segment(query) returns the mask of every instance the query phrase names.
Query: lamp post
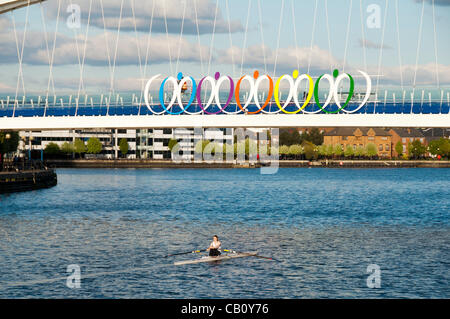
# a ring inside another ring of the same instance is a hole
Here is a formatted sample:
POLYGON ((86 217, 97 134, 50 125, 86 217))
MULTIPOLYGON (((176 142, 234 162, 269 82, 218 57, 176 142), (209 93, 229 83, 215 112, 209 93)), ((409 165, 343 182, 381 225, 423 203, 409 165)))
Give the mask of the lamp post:
POLYGON ((32 158, 32 142, 34 138, 33 137, 30 132, 29 141, 29 159, 31 162, 32 158))

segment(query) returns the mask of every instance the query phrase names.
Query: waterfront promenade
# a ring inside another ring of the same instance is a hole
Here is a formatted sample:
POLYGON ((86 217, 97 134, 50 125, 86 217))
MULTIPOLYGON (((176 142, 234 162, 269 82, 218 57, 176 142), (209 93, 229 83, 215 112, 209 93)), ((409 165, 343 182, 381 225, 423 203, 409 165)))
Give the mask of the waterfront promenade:
MULTIPOLYGON (((215 162, 211 163, 205 162, 194 162, 188 163, 182 162, 178 163, 171 160, 131 159, 102 160, 88 159, 90 160, 80 159, 75 160, 49 160, 45 163, 50 167, 61 168, 258 168, 262 166, 261 162, 252 163, 247 161, 245 163, 231 162, 215 162)), ((317 167, 350 168, 410 168, 417 167, 440 168, 450 168, 450 161, 418 160, 326 160, 325 159, 316 161, 300 160, 282 160, 271 163, 280 167, 317 167)))

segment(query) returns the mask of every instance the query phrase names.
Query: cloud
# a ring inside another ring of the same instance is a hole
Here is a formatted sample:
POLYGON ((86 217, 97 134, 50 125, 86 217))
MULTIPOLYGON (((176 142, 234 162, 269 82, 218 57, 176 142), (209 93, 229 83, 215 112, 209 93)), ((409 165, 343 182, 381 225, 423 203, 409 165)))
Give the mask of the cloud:
POLYGON ((380 48, 387 49, 393 49, 393 47, 385 44, 382 45, 378 43, 376 43, 366 39, 364 40, 360 38, 358 40, 358 46, 362 48, 364 47, 368 49, 382 49, 380 48))
MULTIPOLYGON (((223 18, 220 8, 217 11, 217 18, 215 18, 216 6, 215 2, 208 0, 183 1, 175 0, 154 0, 150 1, 134 0, 127 0, 123 2, 122 18, 120 26, 122 31, 134 31, 135 23, 137 31, 148 32, 153 11, 152 33, 166 33, 166 20, 168 33, 174 33, 179 34, 183 24, 183 34, 197 34, 197 23, 198 25, 198 33, 202 34, 213 33, 228 33, 231 28, 231 32, 242 32, 244 29, 240 21, 236 20, 229 22, 223 18), (132 4, 134 7, 134 19, 133 16, 132 4)), ((102 29, 105 27, 111 30, 118 30, 120 11, 122 0, 108 0, 103 2, 104 17, 105 21, 103 19, 100 1, 93 1, 90 24, 102 29)), ((89 0, 62 0, 60 16, 68 16, 66 9, 71 3, 79 5, 81 10, 81 22, 86 24, 89 11, 89 0)), ((47 15, 49 18, 56 19, 58 10, 58 1, 48 1, 46 4, 48 8, 47 15)))
MULTIPOLYGON (((331 68, 338 67, 341 63, 331 55, 329 51, 321 49, 315 44, 312 49, 308 48, 292 47, 280 48, 277 55, 276 51, 266 46, 258 45, 245 48, 243 61, 245 68, 256 68, 260 70, 267 66, 269 74, 272 74, 276 63, 277 73, 290 73, 295 69, 299 68, 299 71, 306 72, 309 64, 310 72, 329 72, 331 68), (264 61, 264 54, 265 56, 265 64, 264 61)), ((230 64, 234 62, 239 68, 241 64, 243 49, 238 47, 234 46, 225 50, 221 51, 216 62, 230 64)))
POLYGON ((0 93, 6 93, 15 92, 16 88, 11 87, 10 85, 6 84, 0 82, 0 93))
MULTIPOLYGON (((148 64, 154 64, 169 63, 171 59, 174 64, 178 60, 184 62, 200 62, 200 56, 204 58, 209 56, 209 47, 203 45, 199 47, 198 43, 192 43, 185 39, 175 35, 153 35, 150 39, 151 45, 147 46, 149 39, 147 35, 138 34, 137 39, 134 33, 121 33, 119 37, 116 62, 117 65, 139 65, 138 52, 141 56, 141 63, 144 64, 146 59, 148 46, 148 64)), ((85 64, 97 66, 108 66, 108 51, 112 63, 114 59, 117 33, 110 31, 94 34, 87 38, 85 64)), ((78 65, 79 59, 82 59, 86 37, 80 34, 75 38, 71 38, 64 34, 57 33, 53 65, 78 65)), ((49 65, 49 59, 44 33, 28 30, 25 43, 23 62, 32 65, 49 65)), ((10 25, 0 30, 0 64, 18 63, 18 59, 15 36, 10 25)), ((47 36, 49 43, 50 55, 52 54, 54 34, 50 33, 47 36)), ((22 39, 22 30, 18 31, 18 41, 20 45, 22 39)), ((5 23, 1 19, 0 24, 5 23)))
MULTIPOLYGON (((450 6, 450 0, 434 0, 434 4, 440 6, 450 6)), ((422 3, 422 1, 426 1, 427 3, 432 4, 433 2, 433 0, 415 0, 415 2, 420 3, 422 3)))
MULTIPOLYGON (((118 92, 124 92, 137 91, 141 89, 142 85, 142 79, 134 77, 127 77, 125 78, 118 78, 114 79, 114 89, 118 92)), ((104 93, 109 92, 110 85, 110 81, 109 77, 96 78, 92 77, 83 77, 83 82, 88 91, 99 89, 104 93)), ((58 90, 70 92, 77 92, 79 88, 79 78, 75 77, 68 78, 66 77, 57 77, 54 82, 58 84, 58 90)))
MULTIPOLYGON (((404 65, 400 68, 399 66, 388 67, 382 68, 381 73, 382 77, 380 77, 380 84, 400 85, 401 81, 400 72, 402 72, 404 86, 412 87, 414 83, 414 76, 416 68, 415 65, 404 65)), ((432 62, 427 64, 422 64, 417 66, 416 86, 437 86, 436 73, 436 65, 432 62)), ((439 81, 441 85, 450 85, 450 66, 446 65, 438 64, 437 68, 438 70, 439 81)), ((374 66, 368 70, 370 74, 377 74, 377 70, 374 66)), ((376 83, 376 78, 372 79, 373 83, 376 83)))
MULTIPOLYGON (((151 38, 151 45, 149 46, 148 63, 155 64, 168 63, 171 57, 174 64, 179 56, 179 60, 185 62, 200 62, 200 54, 205 57, 209 52, 209 48, 204 46, 199 47, 198 44, 194 44, 182 38, 170 35, 169 37, 160 35, 151 38)), ((88 38, 86 49, 86 56, 85 63, 91 65, 102 66, 106 66, 108 62, 108 51, 106 45, 106 38, 108 39, 109 53, 112 64, 113 63, 115 52, 115 34, 111 32, 106 32, 107 37, 103 34, 98 35, 88 38)), ((144 64, 147 51, 147 36, 141 36, 137 38, 130 35, 121 35, 117 52, 116 65, 139 65, 138 52, 140 52, 141 58, 141 63, 144 64)), ((75 41, 71 41, 62 43, 56 47, 54 64, 58 65, 67 64, 78 64, 78 55, 75 41)), ((45 49, 40 49, 36 51, 33 60, 27 63, 47 64, 47 54, 45 49)), ((80 54, 83 55, 85 37, 80 35, 78 39, 80 54)))

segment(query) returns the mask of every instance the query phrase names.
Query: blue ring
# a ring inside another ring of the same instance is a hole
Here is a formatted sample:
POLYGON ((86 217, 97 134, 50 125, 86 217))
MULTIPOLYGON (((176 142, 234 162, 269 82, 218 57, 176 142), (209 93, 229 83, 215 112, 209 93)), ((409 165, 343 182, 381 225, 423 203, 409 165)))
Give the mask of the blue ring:
POLYGON ((166 112, 173 115, 178 115, 184 112, 192 103, 195 97, 195 95, 197 87, 195 80, 191 77, 189 77, 192 81, 193 87, 193 91, 191 94, 191 96, 188 103, 186 107, 181 109, 179 112, 172 112, 168 110, 165 106, 163 98, 165 84, 168 79, 168 77, 166 77, 161 84, 159 92, 159 100, 161 105, 166 112))

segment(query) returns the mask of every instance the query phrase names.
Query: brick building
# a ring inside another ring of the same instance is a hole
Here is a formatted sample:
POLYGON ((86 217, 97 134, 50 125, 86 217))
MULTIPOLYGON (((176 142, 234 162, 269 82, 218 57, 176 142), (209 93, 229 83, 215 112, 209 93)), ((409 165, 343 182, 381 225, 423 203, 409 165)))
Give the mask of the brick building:
POLYGON ((408 148, 408 144, 414 142, 412 141, 419 140, 423 144, 427 144, 423 133, 417 129, 413 128, 393 128, 388 131, 392 135, 392 140, 393 150, 392 154, 395 158, 399 156, 395 150, 395 145, 400 141, 403 146, 403 154, 409 155, 408 148))
POLYGON ((324 144, 329 145, 336 145, 340 144, 344 151, 349 144, 355 150, 359 147, 366 147, 369 143, 373 143, 377 148, 378 156, 388 158, 392 157, 392 138, 390 132, 382 128, 362 128, 340 127, 341 128, 336 128, 324 134, 324 144))

